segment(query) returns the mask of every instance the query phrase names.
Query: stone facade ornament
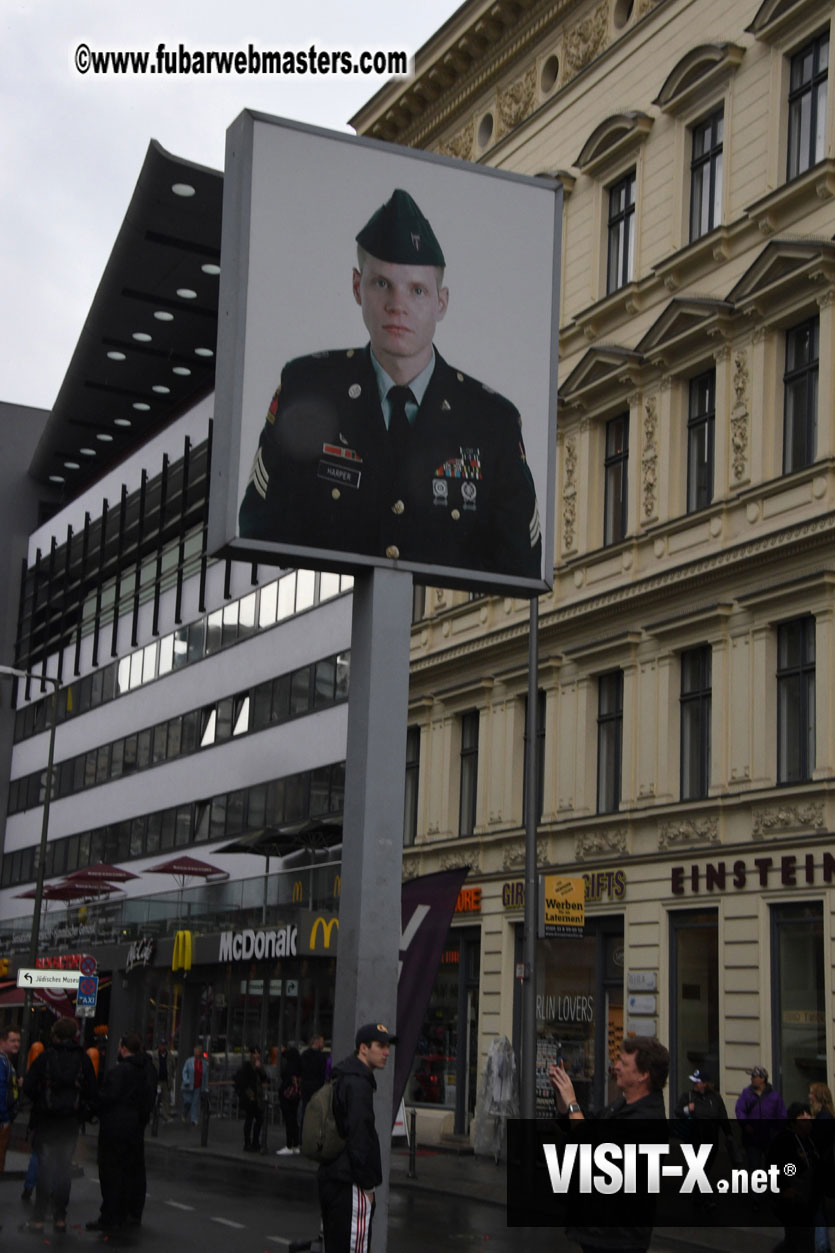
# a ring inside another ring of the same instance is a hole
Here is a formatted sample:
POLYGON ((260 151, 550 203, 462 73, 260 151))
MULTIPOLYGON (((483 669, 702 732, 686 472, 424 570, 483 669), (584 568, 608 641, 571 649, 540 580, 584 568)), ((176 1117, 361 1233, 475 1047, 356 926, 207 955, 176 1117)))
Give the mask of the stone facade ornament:
MULTIPOLYGON (((502 865, 503 871, 510 872, 525 868, 526 848, 524 839, 518 839, 505 846, 502 865)), ((548 864, 548 846, 546 840, 538 840, 537 845, 537 866, 548 864)))
POLYGON ((662 824, 659 834, 658 843, 659 849, 663 850, 676 846, 697 843, 717 843, 719 839, 718 819, 714 817, 700 819, 696 818, 688 819, 678 822, 666 822, 662 824))
POLYGON ((449 139, 440 141, 437 145, 437 152, 441 155, 466 160, 472 160, 475 137, 475 123, 471 120, 468 124, 449 139))
POLYGON ((480 873, 481 868, 478 853, 463 850, 459 852, 448 852, 440 855, 440 870, 469 868, 475 873, 480 873))
POLYGON ((642 492, 644 521, 651 521, 656 515, 656 499, 658 454, 656 441, 657 423, 657 396, 648 396, 645 402, 642 462, 642 492))
POLYGON ((527 71, 498 96, 498 114, 499 120, 498 137, 513 129, 533 112, 536 102, 536 66, 531 66, 527 71))
POLYGON ((825 828, 824 806, 822 802, 810 802, 805 804, 783 805, 763 808, 754 813, 752 827, 753 838, 763 839, 769 836, 803 829, 819 831, 825 828))
POLYGON ((584 833, 577 837, 575 848, 575 860, 582 861, 591 857, 607 857, 624 855, 627 851, 627 832, 625 828, 616 828, 610 830, 584 833))
POLYGON ((566 73, 564 81, 575 76, 603 50, 607 41, 609 22, 609 0, 605 0, 565 35, 565 55, 566 73))
POLYGON ((741 483, 746 477, 746 468, 749 431, 748 389, 749 375, 746 351, 741 349, 734 352, 733 359, 733 377, 732 381, 735 397, 731 418, 732 465, 734 478, 741 483))
POLYGON ((563 546, 566 551, 572 550, 575 545, 575 538, 577 493, 576 482, 577 460, 577 448, 575 439, 570 437, 564 441, 563 452, 565 471, 563 494, 563 546))

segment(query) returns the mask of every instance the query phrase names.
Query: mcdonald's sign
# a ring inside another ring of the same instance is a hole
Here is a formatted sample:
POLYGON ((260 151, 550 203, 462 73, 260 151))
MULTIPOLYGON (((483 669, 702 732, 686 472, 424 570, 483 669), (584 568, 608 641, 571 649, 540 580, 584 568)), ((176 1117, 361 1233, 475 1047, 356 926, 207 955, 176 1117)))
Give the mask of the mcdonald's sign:
POLYGON ((293 885, 292 894, 292 903, 300 903, 303 899, 303 886, 301 880, 296 880, 293 885))
POLYGON ((298 952, 307 955, 330 956, 336 953, 339 926, 338 915, 312 911, 302 911, 299 918, 298 931, 298 952))
POLYGON ((185 972, 190 971, 192 964, 192 933, 188 930, 181 930, 175 935, 171 967, 173 972, 181 969, 185 972))
POLYGON ((341 875, 337 872, 334 877, 333 894, 335 898, 341 896, 341 875))

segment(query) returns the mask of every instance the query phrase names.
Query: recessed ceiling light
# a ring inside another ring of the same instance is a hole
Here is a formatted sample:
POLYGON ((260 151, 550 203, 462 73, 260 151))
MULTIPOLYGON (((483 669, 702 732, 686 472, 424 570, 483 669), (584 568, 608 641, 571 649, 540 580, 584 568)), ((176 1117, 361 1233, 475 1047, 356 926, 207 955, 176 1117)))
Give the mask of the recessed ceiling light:
POLYGON ((215 354, 212 349, 204 347, 199 347, 194 350, 196 355, 203 357, 211 357, 215 354))
POLYGON ((65 483, 65 478, 61 475, 53 474, 49 476, 49 481, 55 483, 65 483))
POLYGON ((212 263, 206 263, 201 266, 202 273, 214 276, 219 275, 221 271, 219 265, 212 263))
POLYGON ((152 390, 156 393, 164 395, 170 394, 170 388, 166 386, 162 385, 153 385, 152 390))
POLYGON ((189 368, 182 366, 176 366, 172 368, 172 372, 177 375, 182 376, 190 376, 191 372, 189 368))
POLYGON ((181 288, 176 291, 177 296, 183 299, 194 299, 197 297, 197 293, 193 289, 185 288, 181 288))
POLYGON ((145 412, 150 410, 150 406, 144 402, 134 402, 132 406, 134 410, 145 412))
POLYGON ((127 418, 120 417, 114 419, 114 425, 126 428, 132 426, 131 420, 127 418))
POLYGON ((101 432, 96 434, 96 439, 102 442, 113 442, 113 437, 110 433, 101 432))
POLYGON ((92 448, 85 447, 81 447, 79 450, 80 454, 85 456, 94 457, 96 454, 96 450, 92 448))
POLYGON ((126 354, 122 352, 118 351, 108 351, 107 354, 108 359, 115 361, 122 361, 126 360, 126 354))
POLYGON ((152 338, 150 334, 142 332, 136 332, 132 334, 132 338, 133 338, 139 342, 145 343, 150 342, 152 338))
POLYGON ((76 462, 72 461, 64 461, 64 468, 72 470, 76 470, 80 468, 80 464, 76 462))
POLYGON ((169 322, 174 320, 174 315, 167 311, 159 310, 153 313, 155 319, 165 322, 169 322))
POLYGON ((175 195, 186 198, 196 195, 196 189, 191 185, 183 183, 176 183, 172 185, 171 190, 175 195))

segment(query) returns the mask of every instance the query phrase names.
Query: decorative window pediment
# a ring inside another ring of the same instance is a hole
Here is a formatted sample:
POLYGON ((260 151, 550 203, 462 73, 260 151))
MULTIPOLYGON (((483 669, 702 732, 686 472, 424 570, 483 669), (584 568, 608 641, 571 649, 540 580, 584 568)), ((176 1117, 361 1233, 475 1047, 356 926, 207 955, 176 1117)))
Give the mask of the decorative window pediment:
POLYGON ((645 140, 653 124, 653 118, 641 111, 628 111, 607 118, 597 126, 588 139, 575 163, 584 173, 595 176, 616 163, 625 155, 645 140))
POLYGON ((745 30, 760 40, 770 43, 781 43, 786 39, 794 39, 799 25, 821 13, 831 10, 831 0, 764 0, 751 23, 745 30))
POLYGON ((745 48, 729 42, 703 44, 689 51, 676 65, 667 78, 659 94, 653 103, 668 113, 675 113, 688 107, 696 96, 703 98, 705 94, 713 90, 736 69, 744 56, 745 48))
POLYGON ((813 280, 823 278, 830 283, 835 282, 835 243, 827 240, 781 240, 777 239, 767 245, 728 295, 728 300, 742 313, 752 306, 779 307, 787 295, 795 291, 799 280, 813 280))
POLYGON ((580 402, 593 403, 613 390, 623 386, 625 380, 629 381, 644 363, 641 353, 616 346, 590 348, 568 377, 559 392, 560 400, 567 404, 580 402))
POLYGON ((636 350, 648 360, 669 359, 680 354, 684 349, 716 332, 718 327, 728 322, 733 315, 734 310, 731 302, 704 298, 673 298, 638 344, 636 350))

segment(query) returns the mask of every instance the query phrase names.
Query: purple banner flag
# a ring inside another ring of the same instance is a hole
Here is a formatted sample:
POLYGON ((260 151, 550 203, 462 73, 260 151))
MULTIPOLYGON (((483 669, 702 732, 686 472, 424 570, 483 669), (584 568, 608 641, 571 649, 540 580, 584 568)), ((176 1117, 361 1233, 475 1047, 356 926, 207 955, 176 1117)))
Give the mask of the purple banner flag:
POLYGON ((470 869, 464 867, 415 878, 403 884, 401 900, 401 934, 396 1026, 399 1042, 395 1049, 394 1096, 392 1122, 396 1118, 415 1054, 428 1004, 460 889, 470 869))

